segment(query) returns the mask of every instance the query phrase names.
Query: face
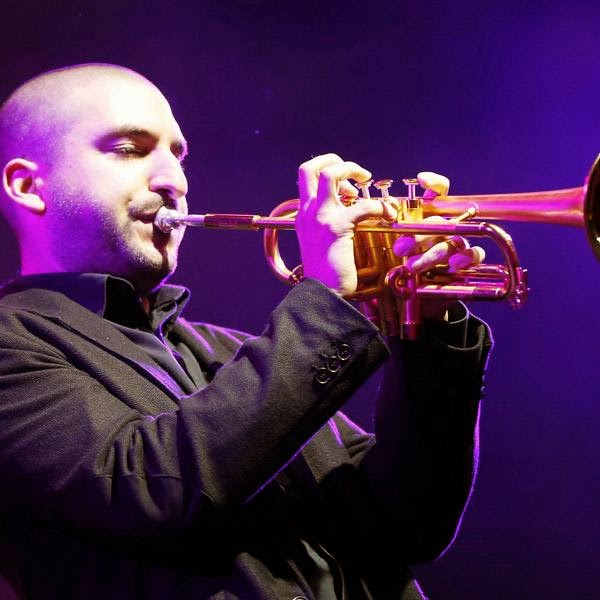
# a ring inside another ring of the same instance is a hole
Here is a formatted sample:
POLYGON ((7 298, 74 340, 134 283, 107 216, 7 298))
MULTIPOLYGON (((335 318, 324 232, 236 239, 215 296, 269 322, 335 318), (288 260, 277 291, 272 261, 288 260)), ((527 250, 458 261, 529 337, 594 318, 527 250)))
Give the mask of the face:
POLYGON ((47 206, 43 221, 50 238, 50 252, 64 271, 108 273, 128 279, 141 291, 150 291, 176 269, 178 248, 183 235, 183 228, 166 234, 153 227, 154 214, 164 205, 186 213, 187 182, 181 164, 186 152, 185 140, 167 102, 157 89, 143 79, 125 78, 107 78, 78 87, 61 109, 68 110, 65 125, 59 127, 55 148, 41 169, 42 181, 41 194, 47 206))

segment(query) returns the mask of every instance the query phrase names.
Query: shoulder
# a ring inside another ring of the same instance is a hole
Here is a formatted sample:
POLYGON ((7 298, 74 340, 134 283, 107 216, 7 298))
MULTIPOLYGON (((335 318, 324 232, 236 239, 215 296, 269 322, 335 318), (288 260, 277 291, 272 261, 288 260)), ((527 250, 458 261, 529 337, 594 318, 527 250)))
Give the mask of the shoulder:
POLYGON ((9 356, 5 353, 28 355, 32 357, 41 353, 45 355, 64 356, 54 343, 58 329, 43 309, 27 303, 20 304, 15 296, 0 298, 0 361, 3 367, 8 366, 9 356))
POLYGON ((40 288, 20 288, 9 284, 0 288, 0 311, 6 315, 19 315, 58 316, 65 312, 69 312, 79 306, 64 294, 58 291, 40 288))

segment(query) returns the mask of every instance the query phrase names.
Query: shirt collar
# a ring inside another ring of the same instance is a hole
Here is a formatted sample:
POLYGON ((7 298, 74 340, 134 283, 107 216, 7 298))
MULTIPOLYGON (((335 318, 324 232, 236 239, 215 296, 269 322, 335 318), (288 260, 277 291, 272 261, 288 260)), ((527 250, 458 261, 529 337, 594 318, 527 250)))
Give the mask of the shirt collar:
POLYGON ((68 298, 100 316, 119 324, 136 328, 145 327, 158 334, 166 334, 173 325, 190 298, 190 291, 183 286, 164 284, 150 296, 150 314, 146 315, 131 283, 124 279, 105 274, 91 273, 51 273, 23 276, 9 282, 6 287, 13 291, 37 288, 51 290, 64 294, 68 298))

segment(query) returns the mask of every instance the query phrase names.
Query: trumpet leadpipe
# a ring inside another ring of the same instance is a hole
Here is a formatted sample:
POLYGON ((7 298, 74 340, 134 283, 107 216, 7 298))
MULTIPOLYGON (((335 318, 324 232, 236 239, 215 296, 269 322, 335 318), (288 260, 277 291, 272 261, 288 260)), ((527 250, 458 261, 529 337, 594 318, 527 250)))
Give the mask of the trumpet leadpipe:
MULTIPOLYGON (((186 226, 206 228, 240 230, 295 230, 295 217, 266 216, 246 214, 186 214, 162 207, 157 213, 154 220, 154 225, 163 232, 168 232, 179 227, 186 226)), ((457 218, 444 222, 390 222, 379 219, 368 219, 357 224, 356 230, 378 233, 417 234, 462 235, 481 235, 486 224, 478 223, 463 223, 461 219, 473 217, 474 213, 467 210, 457 218)))
POLYGON ((181 213, 175 210, 162 207, 157 213, 154 220, 154 225, 163 232, 167 232, 182 226, 186 226, 221 229, 244 230, 285 229, 294 229, 294 218, 270 217, 245 214, 206 214, 192 215, 181 213))

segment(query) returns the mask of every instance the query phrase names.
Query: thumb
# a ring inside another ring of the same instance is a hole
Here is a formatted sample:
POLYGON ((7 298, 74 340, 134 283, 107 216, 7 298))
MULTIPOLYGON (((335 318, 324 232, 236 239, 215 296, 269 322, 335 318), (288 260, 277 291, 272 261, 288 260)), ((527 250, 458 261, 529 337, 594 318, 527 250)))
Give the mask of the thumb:
POLYGON ((449 178, 434 172, 420 172, 417 176, 420 185, 425 189, 424 198, 432 198, 438 195, 444 196, 448 194, 450 183, 449 178))

